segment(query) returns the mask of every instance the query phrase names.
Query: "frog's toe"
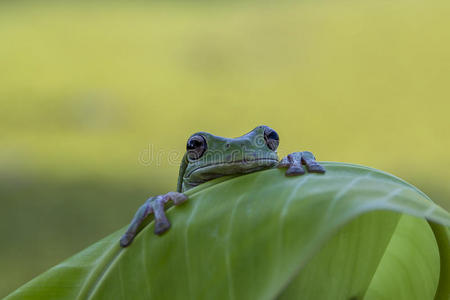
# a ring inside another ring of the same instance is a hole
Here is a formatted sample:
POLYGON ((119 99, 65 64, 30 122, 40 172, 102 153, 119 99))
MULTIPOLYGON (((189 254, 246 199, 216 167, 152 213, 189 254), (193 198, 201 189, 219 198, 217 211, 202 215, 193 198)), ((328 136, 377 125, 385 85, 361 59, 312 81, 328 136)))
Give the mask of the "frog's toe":
POLYGON ((313 163, 308 165, 307 164, 308 171, 312 173, 325 173, 325 168, 318 163, 316 162, 313 163))
POLYGON ((290 162, 289 161, 288 156, 283 157, 282 159, 277 165, 278 168, 286 168, 290 166, 290 162))
POLYGON ((168 230, 170 229, 171 225, 169 221, 165 220, 161 220, 159 221, 155 221, 155 224, 154 233, 158 235, 162 235, 164 233, 168 230))
POLYGON ((286 176, 294 176, 301 175, 305 173, 305 171, 302 166, 290 166, 285 173, 286 176))
POLYGON ((133 240, 134 236, 128 233, 127 233, 123 235, 120 240, 120 246, 122 247, 126 247, 131 244, 132 240, 133 240))
POLYGON ((175 206, 181 205, 182 204, 188 200, 188 198, 185 194, 177 192, 170 192, 166 194, 172 201, 175 206))

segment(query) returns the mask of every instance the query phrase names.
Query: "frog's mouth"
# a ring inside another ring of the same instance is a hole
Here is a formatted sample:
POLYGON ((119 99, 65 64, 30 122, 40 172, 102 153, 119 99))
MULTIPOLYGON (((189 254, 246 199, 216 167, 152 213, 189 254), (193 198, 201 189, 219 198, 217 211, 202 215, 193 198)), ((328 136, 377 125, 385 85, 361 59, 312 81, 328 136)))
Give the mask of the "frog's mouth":
POLYGON ((253 172, 273 167, 278 163, 278 159, 272 158, 255 158, 253 159, 247 159, 225 162, 213 163, 202 165, 194 169, 189 171, 184 177, 194 179, 194 181, 204 182, 210 180, 223 176, 227 175, 240 174, 244 174, 253 172))

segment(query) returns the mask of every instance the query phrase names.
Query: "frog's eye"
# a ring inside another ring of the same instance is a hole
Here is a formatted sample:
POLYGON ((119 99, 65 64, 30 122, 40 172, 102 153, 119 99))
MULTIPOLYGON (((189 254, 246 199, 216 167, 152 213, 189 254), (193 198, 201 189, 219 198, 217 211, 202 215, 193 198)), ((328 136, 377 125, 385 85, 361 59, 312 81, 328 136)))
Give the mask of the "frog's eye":
POLYGON ((279 144, 279 137, 277 133, 277 132, 272 129, 267 127, 264 132, 264 137, 266 144, 268 147, 270 149, 274 151, 276 150, 279 144))
POLYGON ((189 159, 194 160, 199 159, 204 153, 207 147, 206 141, 204 137, 200 135, 195 135, 191 137, 190 137, 187 143, 187 155, 189 159))

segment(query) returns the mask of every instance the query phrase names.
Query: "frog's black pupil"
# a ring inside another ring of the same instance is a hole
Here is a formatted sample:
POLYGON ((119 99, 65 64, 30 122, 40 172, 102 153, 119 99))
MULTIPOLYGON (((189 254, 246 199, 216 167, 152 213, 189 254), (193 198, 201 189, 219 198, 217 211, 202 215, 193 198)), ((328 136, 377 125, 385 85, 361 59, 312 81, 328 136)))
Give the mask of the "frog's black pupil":
POLYGON ((201 141, 197 140, 190 140, 187 145, 187 149, 190 150, 197 148, 202 146, 204 144, 201 141))
POLYGON ((279 140, 279 136, 278 135, 275 131, 271 131, 267 136, 268 139, 279 140))
POLYGON ((279 142, 279 137, 277 133, 273 130, 267 129, 264 133, 264 137, 268 148, 274 151, 277 149, 279 142))

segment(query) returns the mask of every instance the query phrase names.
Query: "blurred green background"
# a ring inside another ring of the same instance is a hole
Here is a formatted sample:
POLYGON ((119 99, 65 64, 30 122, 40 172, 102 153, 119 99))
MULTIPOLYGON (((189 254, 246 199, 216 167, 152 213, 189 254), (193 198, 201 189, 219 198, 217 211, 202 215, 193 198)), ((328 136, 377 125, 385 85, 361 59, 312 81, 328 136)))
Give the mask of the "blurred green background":
POLYGON ((450 143, 450 5, 448 1, 404 0, 385 1, 306 0, 302 1, 174 1, 158 2, 130 1, 1 1, 0 7, 0 298, 43 271, 128 223, 136 210, 149 196, 175 189, 179 162, 189 135, 200 130, 230 137, 242 135, 261 123, 278 130, 281 141, 279 155, 306 149, 313 151, 319 160, 352 162, 388 171, 416 185, 443 207, 450 209, 450 158, 448 154, 450 143))

